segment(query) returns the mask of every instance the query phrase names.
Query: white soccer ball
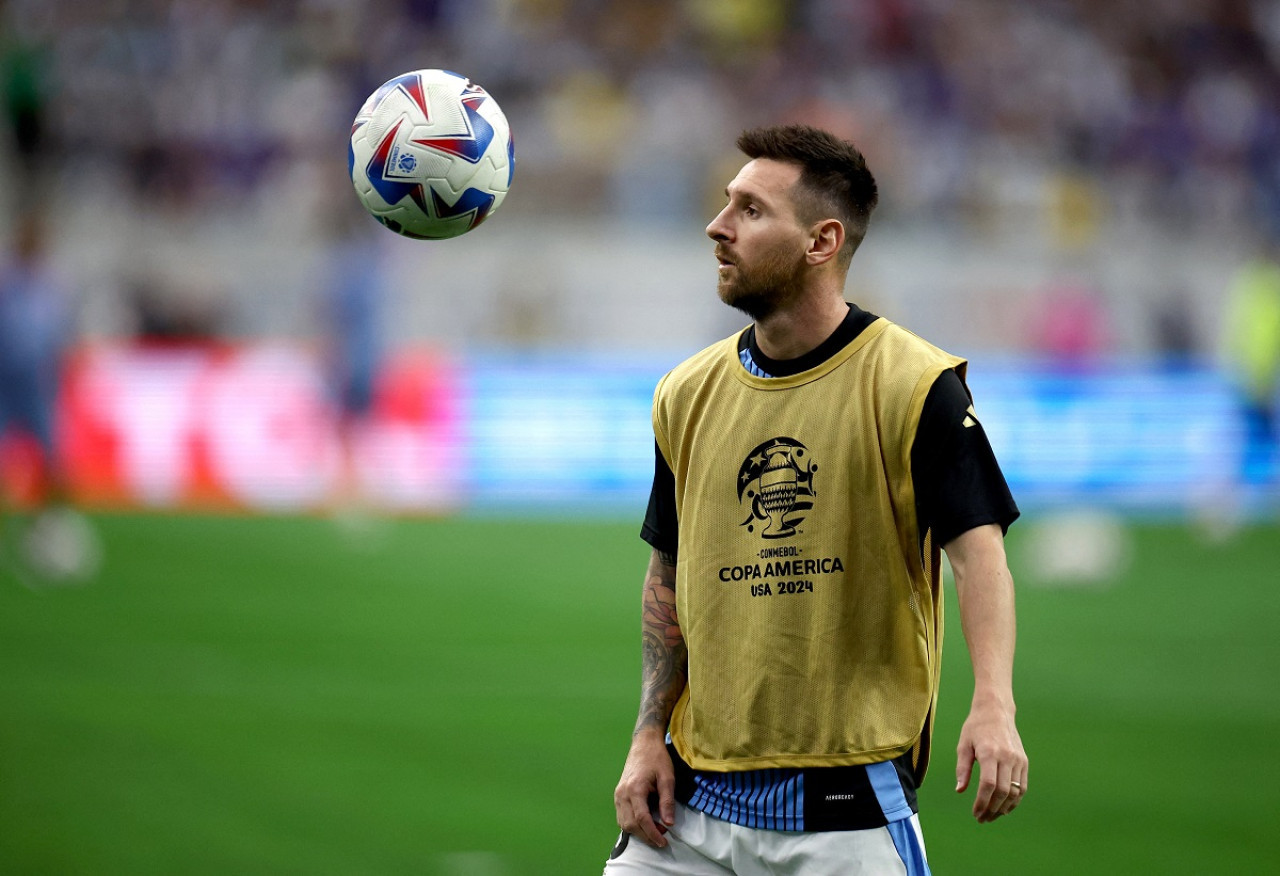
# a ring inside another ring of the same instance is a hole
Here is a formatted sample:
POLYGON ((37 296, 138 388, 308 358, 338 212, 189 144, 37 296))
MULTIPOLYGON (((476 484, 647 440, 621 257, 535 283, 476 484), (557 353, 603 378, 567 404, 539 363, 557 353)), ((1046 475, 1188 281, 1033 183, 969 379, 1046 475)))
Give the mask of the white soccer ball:
POLYGON ((443 239, 455 237, 474 229, 498 209, 511 185, 515 163, 510 127, 499 105, 484 89, 454 72, 425 68, 400 75, 383 84, 367 100, 353 121, 349 150, 349 170, 357 196, 368 211, 387 228, 414 239, 443 239))

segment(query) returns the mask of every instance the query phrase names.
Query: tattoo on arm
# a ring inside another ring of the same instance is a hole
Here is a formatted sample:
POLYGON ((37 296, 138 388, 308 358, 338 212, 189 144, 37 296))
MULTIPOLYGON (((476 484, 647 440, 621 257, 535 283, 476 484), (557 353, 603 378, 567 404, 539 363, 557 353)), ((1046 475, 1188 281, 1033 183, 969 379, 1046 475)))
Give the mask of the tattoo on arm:
POLYGON ((640 710, 636 726, 636 733, 650 726, 665 730, 672 710, 687 682, 687 651, 676 613, 674 563, 667 563, 667 555, 655 552, 647 572, 643 600, 642 623, 642 689, 640 710))

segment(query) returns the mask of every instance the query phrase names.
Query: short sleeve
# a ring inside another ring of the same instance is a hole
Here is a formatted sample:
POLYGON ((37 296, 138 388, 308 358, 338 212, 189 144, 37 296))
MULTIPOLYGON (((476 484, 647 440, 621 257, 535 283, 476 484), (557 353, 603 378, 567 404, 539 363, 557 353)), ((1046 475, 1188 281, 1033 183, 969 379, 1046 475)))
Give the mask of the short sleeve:
POLYGON ((997 522, 1004 532, 1020 514, 984 429, 976 414, 968 389, 955 370, 947 370, 938 377, 926 398, 912 448, 912 477, 921 532, 932 529, 935 544, 942 545, 971 528, 997 522))
POLYGON ((642 539, 655 549, 674 558, 678 551, 678 519, 676 511, 675 477, 655 441, 655 461, 653 482, 641 535, 642 539))

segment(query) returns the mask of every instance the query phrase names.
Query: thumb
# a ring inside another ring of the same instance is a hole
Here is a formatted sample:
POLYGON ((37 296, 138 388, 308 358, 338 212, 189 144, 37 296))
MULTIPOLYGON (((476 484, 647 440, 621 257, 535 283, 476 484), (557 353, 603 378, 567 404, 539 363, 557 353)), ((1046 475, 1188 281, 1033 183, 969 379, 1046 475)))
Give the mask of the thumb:
POLYGON ((969 784, 975 759, 972 747, 966 745, 959 750, 956 773, 957 784, 955 789, 957 793, 965 791, 969 784))

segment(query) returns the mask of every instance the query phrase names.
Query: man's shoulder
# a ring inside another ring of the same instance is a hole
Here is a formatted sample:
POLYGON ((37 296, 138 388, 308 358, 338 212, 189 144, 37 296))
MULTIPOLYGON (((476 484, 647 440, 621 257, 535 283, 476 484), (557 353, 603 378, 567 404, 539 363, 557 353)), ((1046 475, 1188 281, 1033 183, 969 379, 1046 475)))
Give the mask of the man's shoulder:
POLYGON ((955 358, 948 352, 905 327, 882 317, 884 328, 877 338, 880 343, 893 346, 900 349, 908 349, 920 355, 932 357, 946 357, 955 358))
POLYGON ((954 369, 963 377, 968 362, 964 358, 950 353, 906 328, 885 319, 885 327, 876 337, 874 342, 883 364, 896 370, 905 368, 927 372, 954 369))
POLYGON ((685 387, 698 385, 705 381, 709 373, 724 368, 735 361, 738 341, 741 331, 712 344, 686 359, 666 374, 658 384, 657 395, 676 392, 685 387))

